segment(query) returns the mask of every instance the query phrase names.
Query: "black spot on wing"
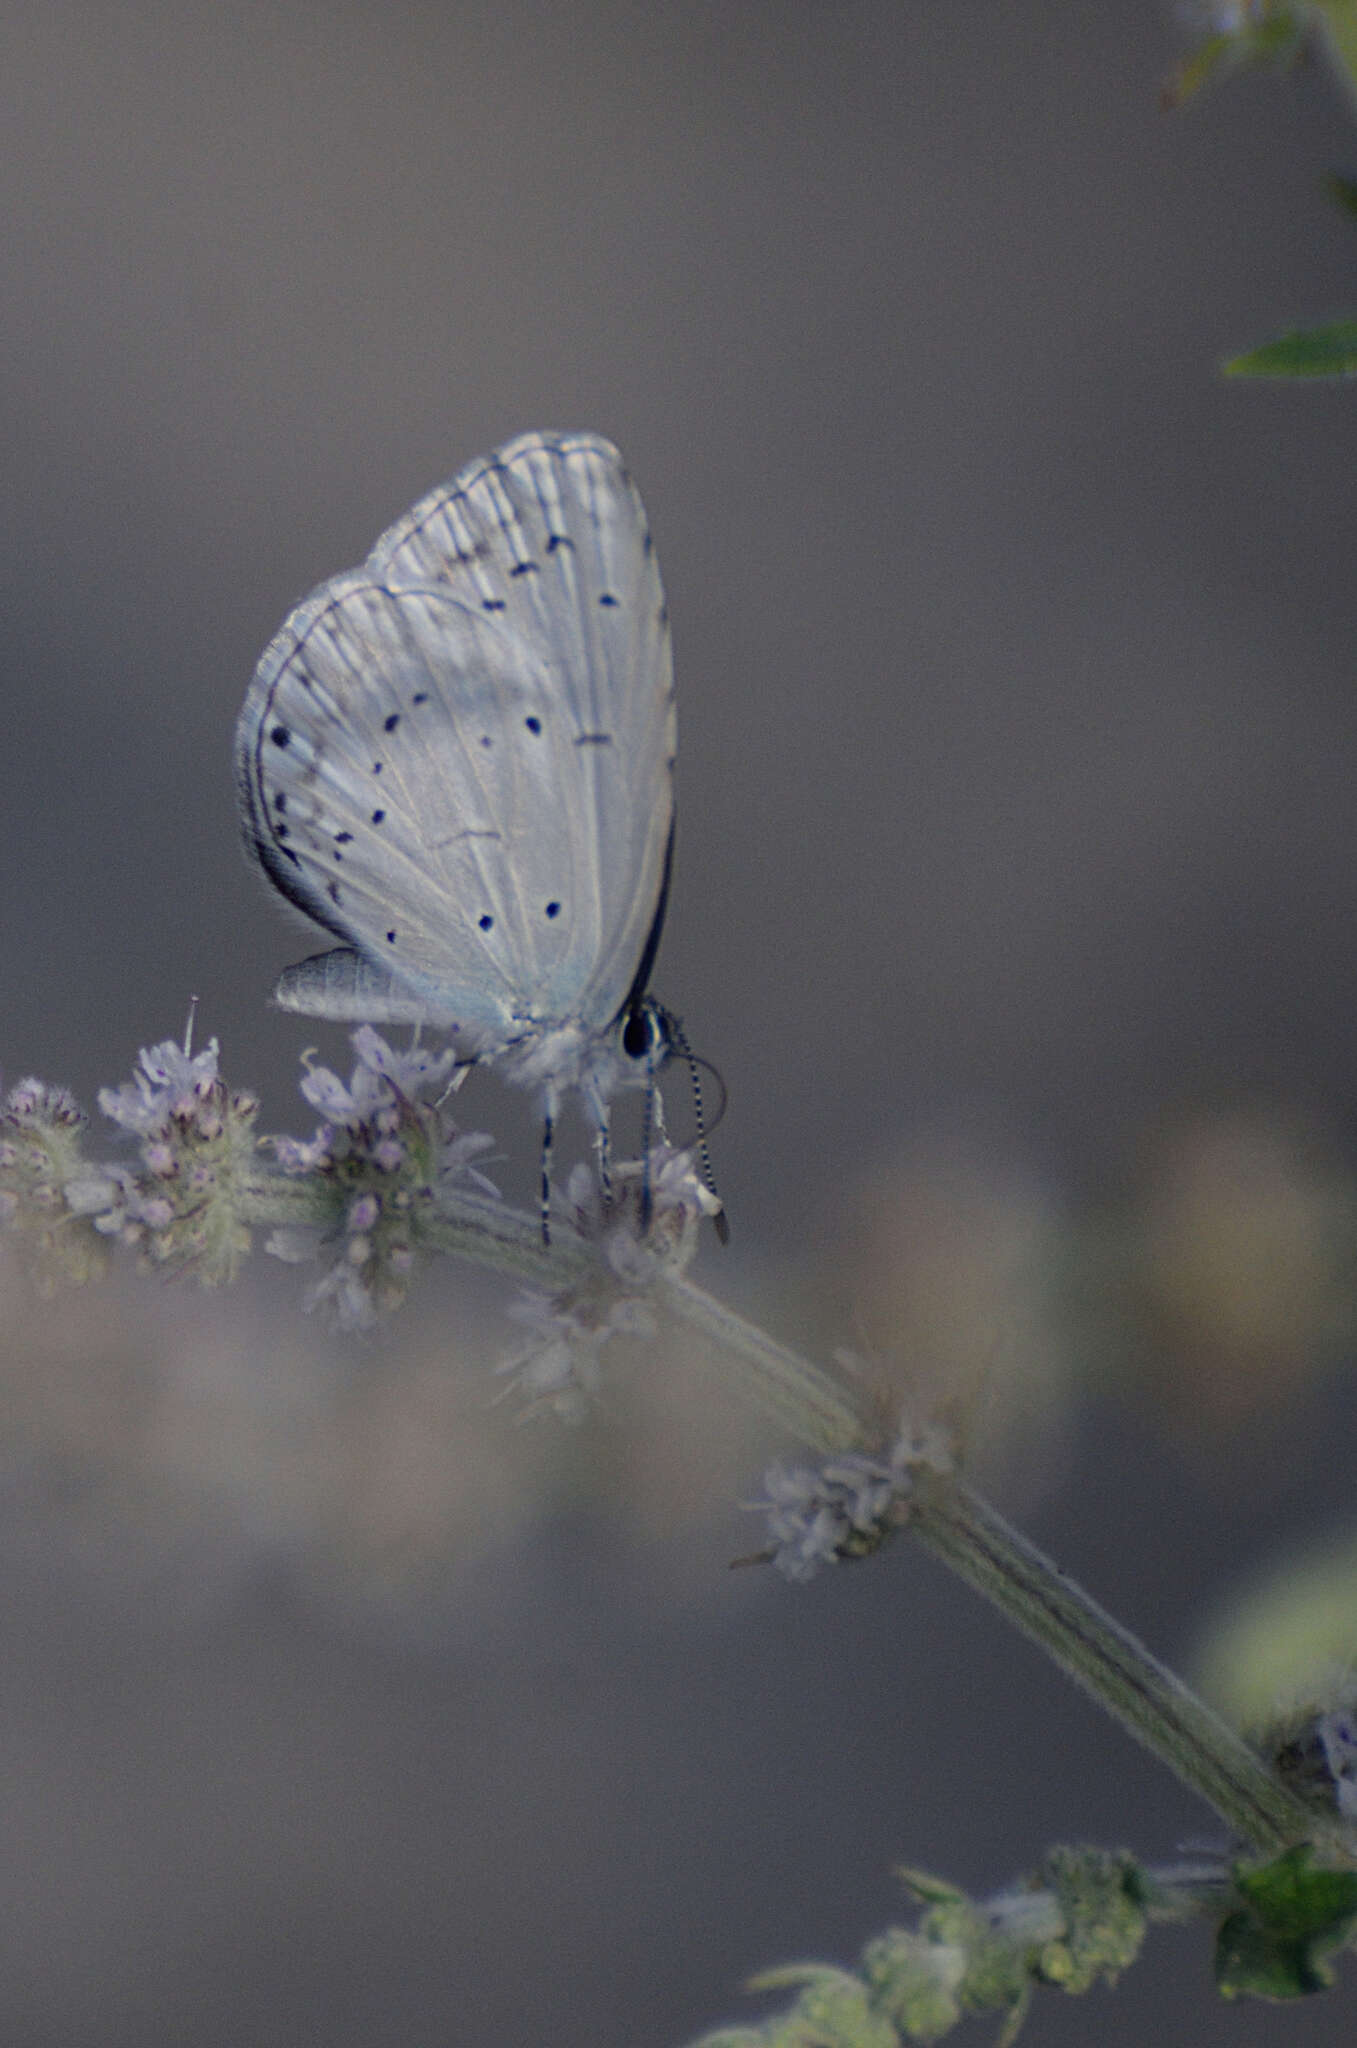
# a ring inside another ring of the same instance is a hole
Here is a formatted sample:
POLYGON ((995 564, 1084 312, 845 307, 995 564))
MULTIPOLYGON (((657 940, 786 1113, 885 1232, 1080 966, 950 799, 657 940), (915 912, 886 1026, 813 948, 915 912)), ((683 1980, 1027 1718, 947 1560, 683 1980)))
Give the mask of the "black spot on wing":
POLYGON ((291 738, 290 730, 284 725, 280 724, 273 727, 270 733, 270 738, 274 744, 280 748, 285 748, 289 745, 291 738))
POLYGON ((389 733, 395 730, 401 721, 399 712, 388 715, 384 721, 384 730, 389 733))

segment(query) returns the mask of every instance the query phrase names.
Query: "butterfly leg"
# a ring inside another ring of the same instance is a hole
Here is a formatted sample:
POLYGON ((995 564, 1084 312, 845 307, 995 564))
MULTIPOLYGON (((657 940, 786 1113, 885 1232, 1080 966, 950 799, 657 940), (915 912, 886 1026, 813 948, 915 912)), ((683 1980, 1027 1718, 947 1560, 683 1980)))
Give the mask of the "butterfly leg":
POLYGON ((661 1143, 663 1139, 663 1124, 662 1105, 657 1116, 658 1091, 655 1082, 653 1070, 648 1068, 642 1115, 641 1148, 642 1179, 640 1202, 640 1234, 643 1238, 649 1233, 653 1206, 650 1167, 652 1143, 658 1121, 661 1143))
POLYGON ((613 1203, 613 1194, 611 1166, 610 1121, 607 1103, 599 1102, 596 1108, 597 1120, 595 1126, 594 1141, 599 1182, 604 1210, 610 1210, 613 1203))
POLYGON ((543 1244, 549 1246, 551 1241, 549 1216, 555 1119, 554 1103, 549 1101, 544 1110, 541 1158, 540 1201, 541 1232, 543 1244))

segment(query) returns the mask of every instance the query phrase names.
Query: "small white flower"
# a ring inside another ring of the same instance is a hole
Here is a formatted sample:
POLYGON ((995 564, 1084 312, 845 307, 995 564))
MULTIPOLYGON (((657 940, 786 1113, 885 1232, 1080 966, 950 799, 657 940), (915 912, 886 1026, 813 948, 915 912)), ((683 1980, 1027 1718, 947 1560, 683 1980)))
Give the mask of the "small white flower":
POLYGON ((856 1452, 836 1453, 817 1467, 771 1467, 765 1475, 766 1498, 748 1505, 767 1514, 771 1562, 794 1582, 810 1579, 822 1565, 861 1557, 877 1549, 908 1517, 915 1468, 948 1474, 954 1467, 950 1440, 939 1424, 919 1425, 907 1417, 885 1456, 856 1452))
POLYGON ((701 1220, 719 1211, 719 1203, 694 1172, 691 1155, 659 1145, 644 1162, 629 1162, 618 1168, 609 1200, 590 1166, 576 1165, 566 1180, 563 1201, 578 1234, 595 1246, 599 1257, 590 1272, 551 1296, 528 1290, 508 1312, 537 1331, 537 1342, 499 1368, 533 1414, 548 1410, 567 1420, 578 1420, 602 1387, 602 1350, 615 1337, 653 1336, 656 1322, 649 1298, 662 1278, 682 1272, 695 1253, 701 1220))
POLYGON ((572 1424, 582 1422, 600 1392, 602 1377, 601 1364, 596 1351, 579 1347, 561 1337, 529 1352, 513 1367, 514 1389, 524 1400, 524 1418, 550 1411, 561 1421, 572 1424))
MULTIPOLYGON (((117 1089, 104 1088, 99 1091, 99 1106, 106 1116, 137 1135, 146 1136, 165 1130, 172 1117, 197 1118, 218 1081, 218 1042, 214 1037, 202 1052, 191 1056, 173 1040, 139 1052, 141 1071, 135 1074, 132 1082, 117 1089)), ((217 1120, 217 1130, 205 1135, 218 1135, 221 1121, 217 1120)))
POLYGON ((499 1190, 489 1178, 471 1165, 472 1159, 494 1149, 496 1140, 488 1134, 472 1132, 453 1136, 444 1148, 441 1170, 441 1177, 453 1181, 462 1180, 470 1183, 481 1193, 495 1200, 499 1200, 499 1190))
POLYGON ((317 1308, 329 1308, 339 1329, 351 1332, 366 1330, 377 1320, 377 1309, 371 1291, 365 1285, 360 1271, 342 1258, 327 1273, 303 1298, 303 1307, 308 1313, 317 1308))
POLYGON ((84 1119, 74 1098, 66 1088, 46 1084, 30 1076, 12 1087, 5 1100, 4 1113, 6 1118, 21 1126, 80 1125, 84 1119))
POLYGON ((92 1170, 89 1176, 72 1180, 64 1184, 62 1192, 68 1209, 72 1214, 80 1216, 97 1216, 111 1208, 117 1200, 119 1192, 118 1184, 105 1173, 98 1173, 92 1170))
POLYGON ((347 1084, 329 1068, 311 1065, 300 1085, 303 1098, 324 1116, 347 1128, 357 1128, 374 1116, 378 1109, 392 1100, 392 1092, 382 1076, 361 1063, 355 1067, 351 1082, 347 1084))
MULTIPOLYGON (((164 1232, 174 1220, 174 1206, 160 1195, 148 1195, 130 1169, 116 1167, 108 1169, 105 1181, 106 1200, 97 1213, 91 1209, 95 1229, 105 1236, 117 1236, 126 1244, 140 1243, 147 1232, 164 1232)), ((87 1183, 87 1193, 93 1198, 94 1186, 87 1183)))
POLYGON ((451 1049, 436 1055, 419 1045, 399 1053, 370 1026, 364 1025, 353 1033, 351 1040, 357 1059, 348 1084, 326 1067, 311 1065, 301 1087, 305 1099, 325 1116, 353 1130, 370 1122, 384 1109, 398 1107, 401 1102, 419 1102, 448 1092, 457 1057, 451 1049))
POLYGON ((328 1120, 310 1141, 272 1140, 279 1163, 287 1174, 315 1179, 322 1216, 327 1206, 333 1220, 273 1232, 265 1249, 293 1263, 330 1246, 335 1262, 306 1297, 305 1307, 327 1309, 342 1329, 362 1329, 401 1302, 416 1261, 421 1216, 435 1211, 437 1188, 455 1180, 498 1200, 498 1191, 470 1162, 494 1146, 487 1135, 458 1133, 442 1105, 458 1078, 452 1051, 435 1055, 419 1045, 398 1053, 369 1025, 351 1034, 356 1061, 348 1082, 308 1058, 302 1093, 328 1120))
POLYGON ((617 1283, 631 1292, 647 1292, 662 1275, 684 1272, 696 1253, 702 1220, 720 1214, 722 1204, 697 1174, 691 1153, 660 1144, 652 1149, 646 1159, 623 1163, 616 1170, 610 1196, 607 1200, 596 1175, 587 1165, 576 1165, 566 1181, 565 1201, 578 1234, 597 1244, 617 1283))
POLYGON ((317 1256, 325 1234, 318 1226, 299 1225, 295 1226, 281 1226, 273 1230, 265 1242, 264 1251, 284 1262, 297 1264, 306 1262, 317 1256))
POLYGON ((322 1170, 332 1163, 333 1132, 327 1125, 318 1129, 313 1140, 304 1141, 282 1136, 272 1137, 266 1140, 283 1172, 294 1175, 303 1175, 322 1170))
MULTIPOLYGON (((370 1025, 364 1025, 353 1034, 352 1043, 361 1063, 374 1073, 388 1080, 397 1095, 412 1099, 449 1093, 449 1078, 457 1067, 456 1052, 450 1048, 436 1055, 417 1043, 403 1052, 393 1049, 370 1025)), ((451 1087, 459 1086, 466 1070, 464 1065, 451 1082, 451 1087)))
POLYGON ((550 1411, 566 1422, 579 1422, 601 1390, 603 1377, 601 1353, 613 1336, 653 1335, 654 1317, 645 1302, 623 1296, 600 1296, 583 1289, 552 1296, 526 1289, 507 1311, 516 1320, 530 1325, 538 1338, 527 1350, 496 1368, 511 1381, 507 1390, 525 1399, 525 1417, 550 1411))
POLYGON ((195 1272, 206 1284, 231 1278, 250 1243, 250 1231, 242 1216, 242 1192, 253 1171, 257 1098, 245 1091, 231 1091, 219 1075, 219 1045, 215 1038, 196 1056, 172 1040, 141 1050, 132 1082, 100 1091, 100 1106, 108 1117, 140 1141, 141 1174, 120 1167, 68 1176, 66 1200, 76 1213, 90 1214, 99 1234, 133 1245, 159 1265, 195 1272), (94 1211, 96 1177, 108 1183, 102 1208, 94 1211))

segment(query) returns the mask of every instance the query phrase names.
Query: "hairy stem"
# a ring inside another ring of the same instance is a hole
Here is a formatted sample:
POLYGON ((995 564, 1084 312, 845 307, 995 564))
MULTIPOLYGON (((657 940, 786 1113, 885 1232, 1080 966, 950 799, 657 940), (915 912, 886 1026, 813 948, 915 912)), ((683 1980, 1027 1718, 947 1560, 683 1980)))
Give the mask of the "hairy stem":
POLYGON ((1052 1655, 1055 1661, 1191 1788, 1205 1798, 1242 1838, 1266 1854, 1303 1840, 1324 1839, 1328 1847, 1343 1850, 1343 1834, 1290 1792, 1242 1739, 1146 1648, 970 1488, 956 1481, 919 1474, 910 1526, 922 1541, 1052 1655))

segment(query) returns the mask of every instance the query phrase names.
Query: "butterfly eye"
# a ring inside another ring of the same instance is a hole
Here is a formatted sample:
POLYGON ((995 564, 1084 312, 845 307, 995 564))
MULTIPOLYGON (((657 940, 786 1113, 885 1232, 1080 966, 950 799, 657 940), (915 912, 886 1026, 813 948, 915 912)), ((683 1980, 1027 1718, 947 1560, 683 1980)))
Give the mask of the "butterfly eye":
POLYGON ((650 1000, 640 1000, 632 1005, 623 1024, 621 1040, 622 1048, 627 1057, 638 1062, 668 1051, 669 1037, 663 1012, 657 1004, 650 1000))

